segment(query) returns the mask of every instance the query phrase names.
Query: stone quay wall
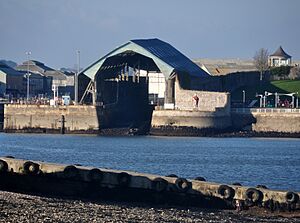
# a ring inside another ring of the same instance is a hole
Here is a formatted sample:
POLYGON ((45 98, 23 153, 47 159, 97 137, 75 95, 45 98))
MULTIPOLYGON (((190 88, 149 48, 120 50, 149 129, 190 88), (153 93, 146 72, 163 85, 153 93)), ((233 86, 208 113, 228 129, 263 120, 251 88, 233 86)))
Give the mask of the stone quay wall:
POLYGON ((252 124, 252 130, 258 132, 274 132, 295 133, 300 133, 300 113, 252 113, 256 120, 256 121, 257 122, 252 124))
MULTIPOLYGON (((152 117, 152 128, 162 127, 166 126, 171 127, 188 127, 200 129, 213 129, 218 130, 235 129, 237 130, 245 128, 257 132, 299 133, 300 133, 300 109, 293 109, 296 111, 284 112, 279 109, 275 112, 254 111, 250 112, 227 112, 228 108, 224 109, 220 108, 215 111, 203 111, 193 108, 189 110, 182 110, 178 109, 172 110, 154 110, 152 117)), ((97 112, 95 106, 65 106, 53 107, 45 105, 21 105, 7 104, 4 109, 4 131, 9 132, 33 132, 56 133, 60 132, 62 128, 62 116, 64 116, 65 122, 65 133, 98 133, 100 128, 100 121, 97 116, 97 112)))
POLYGON ((231 126, 231 119, 230 115, 227 115, 223 112, 209 112, 195 111, 173 110, 156 110, 153 112, 152 123, 152 127, 170 126, 175 127, 193 127, 201 129, 225 129, 231 126))
POLYGON ((250 130, 257 132, 267 132, 290 133, 300 133, 300 109, 254 109, 252 110, 248 109, 244 110, 242 109, 239 111, 233 111, 231 115, 233 128, 238 129, 242 129, 246 127, 249 131, 250 130))
MULTIPOLYGON (((100 120, 98 120, 96 108, 93 106, 84 106, 80 105, 76 106, 62 106, 56 107, 44 105, 17 105, 9 104, 5 106, 4 131, 9 132, 43 132, 47 133, 56 132, 60 132, 62 125, 62 116, 64 116, 65 122, 65 133, 95 133, 99 132, 100 126, 100 120)), ((201 129, 205 128, 222 129, 230 127, 231 123, 230 116, 222 111, 206 112, 195 110, 154 110, 152 117, 152 127, 165 126, 172 126, 179 127, 183 126, 188 127, 192 127, 201 129)))
POLYGON ((5 105, 4 112, 4 131, 15 130, 31 130, 35 129, 46 130, 55 130, 59 131, 62 126, 62 116, 64 116, 65 122, 65 128, 66 132, 71 131, 76 131, 99 130, 99 122, 98 120, 95 106, 84 106, 80 105, 76 106, 61 106, 55 107, 47 105, 21 105, 9 104, 5 105))

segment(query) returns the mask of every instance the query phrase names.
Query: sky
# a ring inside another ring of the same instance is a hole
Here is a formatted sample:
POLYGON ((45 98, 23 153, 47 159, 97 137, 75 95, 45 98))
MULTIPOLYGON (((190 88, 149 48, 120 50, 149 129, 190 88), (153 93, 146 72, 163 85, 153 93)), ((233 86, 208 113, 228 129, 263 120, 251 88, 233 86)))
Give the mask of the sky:
POLYGON ((158 38, 172 45, 191 59, 202 58, 229 58, 252 59, 256 51, 261 48, 266 48, 272 54, 281 44, 285 51, 296 59, 300 59, 300 30, 299 26, 300 20, 300 0, 148 0, 38 0, 0 0, 0 59, 12 60, 20 64, 27 59, 26 50, 31 52, 30 59, 38 60, 53 68, 74 67, 76 63, 76 51, 80 50, 81 67, 86 67, 114 49, 132 39, 147 38, 158 38))

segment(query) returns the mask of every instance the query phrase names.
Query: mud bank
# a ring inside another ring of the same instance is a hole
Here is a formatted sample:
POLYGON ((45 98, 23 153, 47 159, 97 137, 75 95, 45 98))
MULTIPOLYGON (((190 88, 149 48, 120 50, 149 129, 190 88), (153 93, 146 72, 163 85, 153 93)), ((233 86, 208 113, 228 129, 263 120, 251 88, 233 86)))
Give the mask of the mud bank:
POLYGON ((189 137, 187 136, 204 137, 269 137, 296 138, 300 138, 300 133, 296 133, 276 132, 267 132, 245 131, 241 131, 229 128, 227 129, 222 130, 210 129, 200 129, 192 127, 184 127, 164 126, 160 126, 162 127, 157 127, 151 128, 150 135, 159 136, 184 136, 189 137))

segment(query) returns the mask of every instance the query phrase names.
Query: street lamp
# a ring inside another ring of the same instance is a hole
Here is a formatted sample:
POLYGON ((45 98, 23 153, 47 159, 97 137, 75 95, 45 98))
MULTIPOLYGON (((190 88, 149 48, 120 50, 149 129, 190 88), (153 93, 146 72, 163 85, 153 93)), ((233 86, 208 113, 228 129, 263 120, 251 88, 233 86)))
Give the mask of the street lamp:
POLYGON ((263 106, 263 100, 264 96, 261 94, 256 94, 256 97, 259 97, 259 107, 262 108, 263 106))
POLYGON ((75 74, 74 83, 75 87, 74 85, 75 95, 75 104, 78 104, 78 77, 80 70, 80 50, 77 50, 77 73, 75 74))
POLYGON ((245 108, 245 90, 242 91, 243 95, 243 105, 245 108))
POLYGON ((29 67, 29 61, 31 53, 32 52, 28 51, 26 52, 27 58, 27 76, 26 74, 27 80, 27 103, 29 100, 29 93, 30 83, 29 76, 30 78, 29 67))

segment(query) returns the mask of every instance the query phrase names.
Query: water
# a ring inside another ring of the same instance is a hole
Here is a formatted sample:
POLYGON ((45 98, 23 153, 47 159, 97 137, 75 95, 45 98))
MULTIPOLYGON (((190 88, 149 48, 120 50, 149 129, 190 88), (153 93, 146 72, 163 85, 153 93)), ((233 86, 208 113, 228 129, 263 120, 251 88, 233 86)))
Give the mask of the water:
POLYGON ((191 179, 198 176, 204 177, 209 181, 223 183, 241 182, 243 185, 254 186, 262 184, 274 189, 300 191, 300 139, 241 138, 208 138, 186 137, 155 137, 151 136, 133 137, 114 137, 71 135, 1 134, 0 135, 0 156, 10 155, 19 158, 69 164, 78 164, 98 167, 133 171, 163 175, 172 174, 191 179))

